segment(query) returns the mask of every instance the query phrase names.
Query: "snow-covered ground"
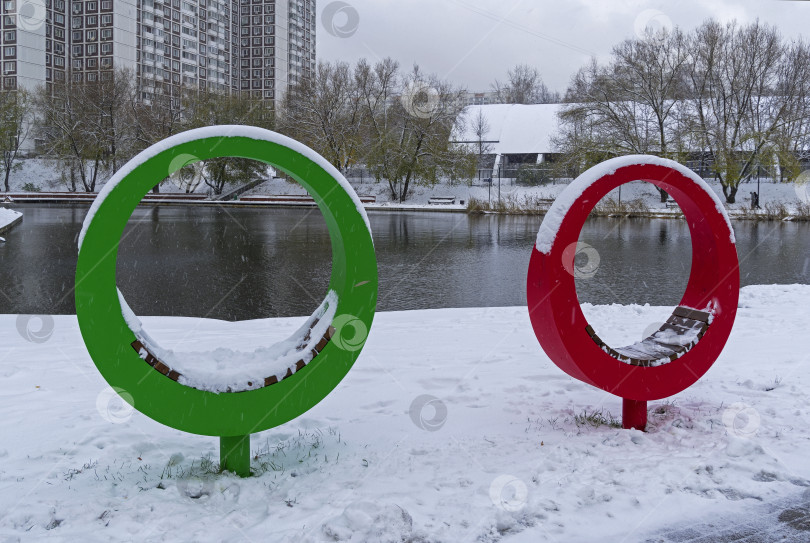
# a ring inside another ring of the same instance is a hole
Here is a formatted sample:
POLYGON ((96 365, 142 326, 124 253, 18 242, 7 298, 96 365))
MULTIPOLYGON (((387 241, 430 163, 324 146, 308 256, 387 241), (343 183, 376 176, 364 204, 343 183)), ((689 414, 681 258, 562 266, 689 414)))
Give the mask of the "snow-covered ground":
MULTIPOLYGON (((490 190, 487 186, 459 184, 453 185, 443 183, 432 187, 412 186, 410 195, 404 203, 410 205, 425 205, 431 197, 455 197, 457 202, 461 200, 468 201, 472 198, 484 201, 497 201, 498 196, 497 180, 490 190)), ((762 206, 769 202, 791 205, 801 202, 810 203, 810 193, 805 190, 806 185, 797 185, 793 183, 781 183, 761 182, 760 187, 760 202, 762 206)), ((569 180, 559 183, 535 187, 527 187, 503 182, 500 190, 502 198, 523 201, 529 198, 540 198, 553 199, 568 186, 569 180)), ((620 195, 618 189, 611 192, 607 197, 626 202, 640 197, 650 209, 665 208, 665 204, 660 203, 659 193, 653 185, 643 182, 633 182, 622 187, 620 195)), ((305 194, 304 188, 280 179, 275 179, 261 184, 245 194, 305 194)), ((391 202, 391 195, 387 183, 359 182, 352 181, 352 186, 359 195, 375 195, 378 203, 391 202)), ((750 206, 750 192, 756 192, 758 186, 754 182, 741 184, 737 197, 737 203, 725 206, 732 209, 750 206)), ((720 196, 721 201, 725 202, 721 185, 714 180, 706 179, 707 184, 720 196)))
MULTIPOLYGON (((810 417, 807 325, 810 320, 810 286, 749 286, 742 290, 736 325, 725 351, 710 371, 690 389, 666 400, 651 402, 648 433, 592 424, 622 411, 619 399, 568 377, 549 361, 535 340, 525 307, 433 310, 377 314, 367 345, 348 377, 324 401, 297 420, 252 437, 254 478, 210 474, 205 458, 217 460, 217 439, 180 433, 122 406, 88 358, 74 317, 0 316, 0 540, 110 541, 114 540, 161 541, 193 540, 418 542, 643 541, 677 525, 744 519, 746 526, 760 522, 764 504, 792 503, 810 483, 810 417)), ((241 350, 261 347, 294 331, 304 318, 232 323, 190 318, 145 317, 143 322, 166 348, 210 349, 238 334, 241 350)), ((603 339, 615 345, 636 342, 650 325, 660 323, 670 311, 659 306, 584 306, 585 313, 603 339)))
POLYGON ((10 225, 19 219, 22 213, 18 211, 2 207, 0 207, 0 234, 10 225))
MULTIPOLYGON (((472 198, 485 201, 498 199, 498 188, 496 179, 491 189, 477 183, 473 185, 441 183, 433 187, 413 185, 403 208, 426 206, 430 197, 455 197, 457 203, 461 201, 467 202, 472 198)), ((11 179, 11 191, 21 191, 24 183, 33 183, 43 191, 67 191, 67 185, 61 180, 57 162, 45 159, 29 159, 20 161, 21 169, 13 173, 11 179)), ((760 204, 764 206, 769 203, 781 203, 790 207, 800 203, 810 204, 810 174, 803 176, 799 183, 773 183, 767 180, 760 183, 760 204)), ((502 198, 521 202, 529 198, 554 199, 567 185, 569 181, 538 187, 528 187, 513 185, 510 180, 504 180, 500 189, 502 198)), ((651 209, 666 209, 655 187, 647 183, 639 182, 623 186, 620 195, 617 189, 607 197, 624 201, 640 199, 651 209)), ((279 194, 306 194, 305 190, 298 184, 275 177, 246 192, 245 195, 279 194)), ((391 203, 391 195, 387 183, 378 183, 366 178, 362 183, 357 179, 349 179, 357 195, 375 195, 378 204, 391 203)), ((725 206, 730 210, 750 207, 750 192, 756 192, 758 184, 754 181, 740 185, 736 203, 725 206)), ((161 185, 161 192, 184 192, 168 180, 161 185)), ((718 195, 725 203, 720 184, 712 179, 706 179, 707 183, 718 195)), ((207 186, 201 185, 197 192, 207 192, 207 186)), ((105 176, 99 183, 99 190, 105 180, 105 176)))

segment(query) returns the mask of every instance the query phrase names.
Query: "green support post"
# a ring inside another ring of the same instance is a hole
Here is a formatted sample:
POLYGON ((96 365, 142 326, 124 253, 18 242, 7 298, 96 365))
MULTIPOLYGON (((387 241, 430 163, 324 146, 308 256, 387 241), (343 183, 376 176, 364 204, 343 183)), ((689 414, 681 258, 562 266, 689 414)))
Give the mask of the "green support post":
POLYGON ((238 436, 220 436, 220 466, 223 471, 230 471, 242 477, 250 477, 250 434, 238 436))

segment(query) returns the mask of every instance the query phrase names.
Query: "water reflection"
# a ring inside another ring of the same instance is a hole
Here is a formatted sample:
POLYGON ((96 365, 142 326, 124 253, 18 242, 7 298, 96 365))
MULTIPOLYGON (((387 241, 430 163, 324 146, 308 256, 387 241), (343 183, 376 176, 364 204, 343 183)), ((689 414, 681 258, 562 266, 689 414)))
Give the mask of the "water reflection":
MULTIPOLYGON (((325 223, 317 210, 157 207, 140 207, 133 215, 123 236, 118 265, 118 284, 137 314, 203 316, 233 320, 272 316, 302 315, 313 311, 325 294, 331 270, 331 248, 325 223)), ((370 214, 380 273, 379 310, 525 305, 525 274, 541 217, 478 215, 418 212, 374 212, 370 214)), ((576 281, 580 300, 595 303, 642 303, 675 305, 684 291, 691 263, 691 246, 687 224, 678 220, 611 219, 601 218, 587 221, 580 239, 599 251, 600 265, 594 277, 576 281)), ((87 206, 25 206, 17 206, 25 213, 23 224, 6 234, 8 242, 0 245, 0 313, 74 313, 72 289, 74 279, 77 235, 87 210, 87 206)), ((742 284, 810 283, 810 224, 803 223, 735 221, 742 284)))

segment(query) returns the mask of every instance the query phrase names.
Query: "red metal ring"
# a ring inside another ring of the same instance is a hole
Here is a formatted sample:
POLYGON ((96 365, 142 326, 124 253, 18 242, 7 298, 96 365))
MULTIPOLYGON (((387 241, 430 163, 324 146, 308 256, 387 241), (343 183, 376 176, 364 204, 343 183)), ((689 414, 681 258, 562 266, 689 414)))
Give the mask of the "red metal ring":
POLYGON ((739 264, 731 226, 718 198, 696 174, 675 162, 655 157, 638 156, 612 159, 582 174, 557 199, 544 220, 548 240, 548 223, 559 226, 550 248, 543 245, 544 252, 534 247, 530 261, 527 282, 527 299, 532 326, 543 350, 556 365, 571 376, 623 398, 641 401, 660 399, 677 393, 692 385, 708 370, 720 354, 730 334, 736 314, 739 292, 739 264), (687 287, 679 305, 703 310, 711 302, 715 308, 712 321, 702 338, 679 358, 664 365, 648 367, 631 365, 618 360, 601 349, 585 330, 588 325, 579 305, 574 276, 565 269, 573 266, 574 252, 565 249, 577 241, 584 223, 594 206, 613 189, 635 180, 647 181, 665 190, 679 205, 689 226, 692 243, 692 267, 687 287), (566 210, 566 191, 582 192, 566 210))

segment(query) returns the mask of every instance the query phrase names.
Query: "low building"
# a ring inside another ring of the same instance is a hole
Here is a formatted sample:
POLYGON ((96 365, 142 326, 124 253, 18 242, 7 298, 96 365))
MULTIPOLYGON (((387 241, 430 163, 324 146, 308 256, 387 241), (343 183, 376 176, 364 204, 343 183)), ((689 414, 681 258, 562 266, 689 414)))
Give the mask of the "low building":
POLYGON ((556 156, 551 137, 558 131, 558 114, 563 104, 486 104, 466 106, 459 117, 453 137, 454 141, 469 146, 477 152, 483 149, 479 167, 479 177, 491 178, 498 177, 515 178, 521 165, 535 165, 553 161, 556 156))

